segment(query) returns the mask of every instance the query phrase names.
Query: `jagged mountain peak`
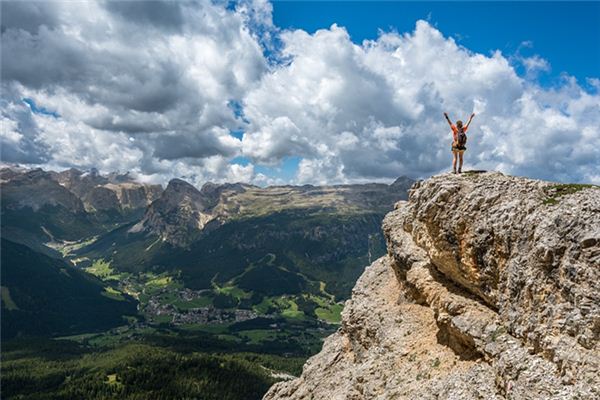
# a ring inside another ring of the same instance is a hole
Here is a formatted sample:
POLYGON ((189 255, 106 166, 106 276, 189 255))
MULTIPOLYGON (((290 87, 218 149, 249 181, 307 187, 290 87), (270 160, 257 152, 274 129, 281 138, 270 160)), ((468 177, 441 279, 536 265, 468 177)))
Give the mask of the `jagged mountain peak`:
POLYGON ((162 207, 163 209, 172 208, 176 208, 180 206, 182 202, 189 204, 194 208, 203 211, 209 207, 209 202, 205 195, 204 195, 193 185, 184 180, 177 178, 175 178, 170 180, 166 188, 160 197, 155 202, 152 206, 155 207, 162 207))
POLYGON ((136 182, 134 177, 132 176, 130 172, 121 173, 117 171, 115 171, 108 174, 107 173, 107 178, 109 182, 117 184, 121 183, 132 182, 136 182))
MULTIPOLYGON (((230 183, 218 184, 210 182, 205 183, 199 191, 191 184, 181 179, 172 179, 161 197, 150 206, 142 222, 131 228, 130 232, 144 231, 159 235, 172 244, 185 247, 201 234, 205 226, 210 222, 212 227, 221 224, 230 218, 251 218, 279 211, 297 209, 329 210, 329 212, 351 213, 362 212, 387 212, 394 202, 406 195, 407 188, 382 184, 367 184, 324 186, 294 186, 290 185, 261 188, 253 185, 241 183, 230 183), (184 240, 185 235, 190 236, 184 240)), ((411 179, 407 184, 413 184, 411 179)))
POLYGON ((191 184, 179 178, 175 178, 170 180, 166 188, 158 198, 150 204, 141 221, 132 227, 129 232, 134 233, 143 231, 160 236, 164 240, 177 247, 185 247, 195 240, 207 223, 216 217, 210 212, 215 203, 210 198, 203 194, 191 184))
POLYGON ((37 181, 45 179, 51 179, 52 175, 48 172, 47 172, 40 168, 37 168, 28 170, 21 174, 14 177, 13 180, 18 181, 37 181))
POLYGON ((4 173, 0 192, 2 200, 2 207, 13 209, 30 208, 34 211, 37 211, 45 206, 60 206, 75 213, 83 212, 83 204, 75 195, 55 181, 51 173, 45 171, 39 168, 17 172, 9 170, 4 173))
POLYGON ((175 190, 179 190, 183 189, 190 190, 198 191, 195 186, 184 180, 179 178, 173 178, 168 182, 167 189, 175 190))
POLYGON ((395 186, 408 187, 408 188, 414 184, 415 180, 406 176, 400 176, 389 186, 395 186))
POLYGON ((217 191, 231 190, 232 191, 241 192, 246 190, 249 188, 258 188, 257 186, 245 183, 240 182, 232 183, 224 183, 220 184, 211 182, 206 182, 202 187, 200 191, 204 193, 211 193, 217 191))

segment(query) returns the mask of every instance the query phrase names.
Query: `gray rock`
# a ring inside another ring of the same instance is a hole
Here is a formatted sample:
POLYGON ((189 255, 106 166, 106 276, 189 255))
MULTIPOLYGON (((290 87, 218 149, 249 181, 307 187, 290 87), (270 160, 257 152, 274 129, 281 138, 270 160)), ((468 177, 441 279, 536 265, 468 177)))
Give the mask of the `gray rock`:
POLYGON ((479 174, 441 175, 413 185, 408 202, 399 202, 385 220, 383 226, 389 253, 365 269, 343 311, 341 328, 326 340, 321 352, 308 360, 300 378, 274 385, 264 399, 538 399, 600 399, 600 353, 598 347, 600 329, 600 189, 595 187, 561 185, 492 173, 479 174))

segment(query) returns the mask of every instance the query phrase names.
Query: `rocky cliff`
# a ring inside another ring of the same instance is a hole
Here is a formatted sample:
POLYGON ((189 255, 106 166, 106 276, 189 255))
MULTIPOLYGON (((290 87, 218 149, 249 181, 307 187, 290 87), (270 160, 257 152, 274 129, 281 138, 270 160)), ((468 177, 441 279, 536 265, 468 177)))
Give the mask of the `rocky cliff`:
POLYGON ((68 190, 53 180, 51 174, 40 169, 36 169, 21 171, 14 171, 6 168, 1 170, 0 190, 2 203, 2 208, 14 209, 29 208, 34 211, 37 211, 45 206, 59 206, 69 210, 75 213, 84 213, 84 205, 78 197, 68 190))
POLYGON ((388 214, 383 225, 389 253, 367 267, 346 304, 340 329, 326 340, 321 352, 307 361, 301 377, 274 385, 264 399, 600 399, 600 353, 598 343, 600 335, 600 188, 587 185, 561 185, 492 173, 459 175, 441 175, 413 185, 408 202, 398 202, 395 211, 388 214))
POLYGON ((29 169, 12 166, 0 169, 0 184, 4 192, 10 192, 10 196, 3 193, 2 200, 7 201, 9 197, 17 201, 12 201, 14 207, 30 207, 35 211, 46 205, 62 205, 77 212, 114 211, 120 213, 125 213, 146 208, 151 203, 160 196, 163 190, 161 185, 154 185, 137 182, 127 173, 123 174, 111 173, 105 176, 100 174, 95 169, 85 172, 72 168, 61 172, 47 171, 40 169, 29 169))
POLYGON ((192 185, 180 179, 172 179, 162 195, 148 207, 141 221, 129 229, 130 233, 145 231, 161 237, 166 241, 176 246, 184 247, 195 240, 206 224, 215 218, 211 212, 212 205, 210 199, 205 196, 192 185))
POLYGON ((163 190, 161 186, 141 183, 136 181, 129 173, 121 174, 114 172, 107 175, 101 175, 94 167, 89 172, 85 172, 73 168, 58 173, 51 172, 54 179, 63 186, 68 189, 82 200, 87 210, 91 212, 98 211, 112 210, 120 212, 126 212, 138 209, 145 209, 149 204, 160 196, 163 190))

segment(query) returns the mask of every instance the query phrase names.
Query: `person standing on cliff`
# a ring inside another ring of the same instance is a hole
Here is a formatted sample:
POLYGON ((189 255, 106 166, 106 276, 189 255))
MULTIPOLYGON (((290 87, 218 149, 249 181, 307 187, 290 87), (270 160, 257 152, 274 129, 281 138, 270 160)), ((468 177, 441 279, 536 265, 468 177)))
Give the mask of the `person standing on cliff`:
POLYGON ((456 125, 452 124, 451 120, 449 118, 448 114, 444 111, 444 116, 449 124, 452 130, 453 140, 451 150, 453 154, 453 173, 457 173, 456 165, 457 163, 457 155, 459 160, 459 164, 458 173, 462 172, 463 159, 463 155, 466 149, 465 145, 466 145, 467 138, 466 133, 472 120, 476 113, 472 113, 466 125, 464 126, 461 120, 456 121, 456 125))

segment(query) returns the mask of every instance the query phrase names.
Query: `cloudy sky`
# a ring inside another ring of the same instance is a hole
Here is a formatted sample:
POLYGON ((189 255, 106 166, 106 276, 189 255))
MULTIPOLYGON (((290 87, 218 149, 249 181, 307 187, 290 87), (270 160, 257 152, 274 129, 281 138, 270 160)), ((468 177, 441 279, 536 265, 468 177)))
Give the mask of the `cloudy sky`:
POLYGON ((422 178, 451 169, 450 134, 442 115, 446 110, 453 119, 466 119, 471 112, 477 113, 469 133, 466 167, 566 182, 600 183, 600 50, 600 3, 453 3, 399 2, 372 3, 248 1, 99 1, 62 2, 2 1, 1 52, 0 144, 2 162, 59 170, 69 168, 132 171, 142 180, 163 183, 177 176, 199 185, 207 181, 243 181, 261 185, 285 183, 341 183, 375 181, 389 182, 401 175, 422 178))

